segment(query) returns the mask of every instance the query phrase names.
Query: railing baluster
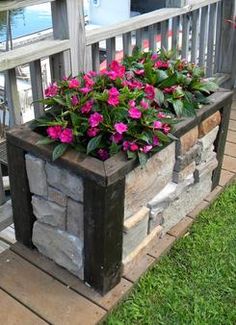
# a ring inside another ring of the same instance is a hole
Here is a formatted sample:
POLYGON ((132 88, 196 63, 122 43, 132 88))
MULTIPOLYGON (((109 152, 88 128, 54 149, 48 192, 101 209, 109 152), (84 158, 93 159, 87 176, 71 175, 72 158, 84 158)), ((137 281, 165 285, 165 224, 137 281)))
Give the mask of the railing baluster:
POLYGON ((136 31, 136 45, 141 51, 143 48, 144 34, 144 30, 145 29, 141 28, 137 30, 136 31))
POLYGON ((154 51, 158 50, 157 49, 157 32, 158 24, 153 24, 155 25, 150 25, 148 28, 149 45, 149 50, 154 51))
POLYGON ((197 63, 198 52, 199 46, 198 48, 199 34, 199 25, 200 9, 193 11, 192 16, 192 32, 191 49, 191 62, 196 63, 197 63))
POLYGON ((4 188, 2 173, 2 168, 0 163, 0 205, 4 204, 6 202, 6 198, 4 188))
POLYGON ((221 36, 220 38, 222 27, 222 23, 225 23, 223 22, 222 21, 222 2, 218 2, 217 5, 217 16, 216 21, 217 19, 216 33, 216 37, 215 52, 214 69, 214 73, 220 72, 218 71, 219 65, 220 52, 221 44, 221 36))
POLYGON ((182 46, 181 57, 188 60, 189 54, 189 44, 190 26, 190 16, 187 14, 186 13, 183 17, 182 35, 182 46))
POLYGON ((161 48, 168 50, 168 32, 169 24, 169 20, 164 20, 166 21, 161 22, 161 48))
POLYGON ((115 51, 116 45, 116 40, 114 36, 113 38, 107 39, 106 42, 107 59, 107 65, 109 65, 112 61, 113 60, 115 59, 116 49, 115 51))
POLYGON ((99 72, 100 68, 100 64, 99 49, 99 43, 96 43, 92 45, 92 67, 94 71, 99 72))
POLYGON ((216 4, 212 4, 211 6, 210 4, 209 23, 208 39, 207 56, 207 60, 206 73, 207 77, 209 77, 213 75, 213 71, 214 53, 214 49, 215 41, 216 33, 215 35, 216 29, 216 4))
POLYGON ((15 69, 11 69, 6 71, 5 75, 6 81, 6 86, 7 100, 9 111, 9 126, 11 127, 15 125, 20 125, 22 121, 21 112, 21 108, 20 104, 19 95, 17 87, 17 82, 16 73, 15 69))
POLYGON ((176 51, 175 57, 176 56, 178 51, 179 51, 179 38, 180 22, 180 18, 179 16, 172 18, 172 43, 171 48, 176 51))
POLYGON ((35 118, 37 118, 43 114, 43 105, 37 101, 43 97, 42 74, 41 69, 41 61, 39 60, 36 61, 30 63, 30 73, 32 90, 34 111, 35 118))
POLYGON ((206 52, 207 40, 207 36, 208 18, 208 6, 204 7, 203 7, 201 11, 201 19, 200 34, 200 38, 199 57, 199 65, 201 66, 205 66, 206 52))
POLYGON ((132 37, 131 32, 129 32, 124 34, 123 35, 123 48, 124 56, 127 55, 131 55, 132 51, 132 37))

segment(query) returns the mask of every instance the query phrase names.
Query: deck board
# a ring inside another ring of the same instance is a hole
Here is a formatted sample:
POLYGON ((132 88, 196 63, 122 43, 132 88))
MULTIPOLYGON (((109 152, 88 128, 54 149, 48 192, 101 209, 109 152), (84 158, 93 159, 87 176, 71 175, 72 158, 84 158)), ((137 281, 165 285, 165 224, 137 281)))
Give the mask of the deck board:
POLYGON ((0 304, 1 308, 0 317, 0 324, 9 325, 20 325, 20 323, 26 325, 44 325, 48 324, 48 323, 38 317, 20 303, 6 293, 2 290, 0 288, 0 304))
POLYGON ((94 325, 103 318, 105 314, 105 310, 99 307, 83 297, 77 294, 69 288, 63 285, 52 277, 40 270, 11 251, 8 250, 0 255, 0 266, 1 272, 0 283, 0 287, 6 292, 23 304, 27 306, 35 313, 39 315, 49 323, 59 325, 84 325, 94 325))

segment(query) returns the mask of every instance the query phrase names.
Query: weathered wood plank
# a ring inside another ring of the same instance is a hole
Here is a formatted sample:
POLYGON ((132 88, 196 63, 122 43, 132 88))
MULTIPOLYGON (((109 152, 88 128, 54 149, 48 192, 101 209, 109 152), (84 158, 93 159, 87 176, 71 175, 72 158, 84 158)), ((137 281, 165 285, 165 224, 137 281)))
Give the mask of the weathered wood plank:
POLYGON ((14 325, 19 324, 19 319, 22 324, 27 325, 44 325, 48 324, 48 323, 41 319, 36 315, 17 301, 2 290, 0 289, 1 312, 0 315, 0 324, 5 324, 14 325))
POLYGON ((20 302, 25 305, 38 315, 51 324, 64 325, 79 324, 94 325, 103 318, 105 314, 105 310, 99 307, 83 297, 79 295, 48 275, 26 261, 17 255, 10 251, 6 251, 0 255, 0 267, 1 271, 0 284, 0 288, 12 295, 20 302))
POLYGON ((15 232, 13 228, 10 226, 8 226, 8 227, 1 231, 0 234, 0 239, 4 240, 6 243, 13 244, 16 242, 15 236, 15 232))
POLYGON ((215 35, 216 29, 216 8, 217 10, 216 4, 212 4, 210 7, 209 19, 209 23, 207 49, 207 56, 206 71, 206 75, 207 77, 211 77, 213 75, 213 71, 214 53, 215 39, 216 33, 215 35))
POLYGON ((217 20, 216 33, 217 37, 216 38, 215 53, 214 68, 214 72, 217 73, 219 72, 219 64, 221 48, 221 36, 220 38, 222 28, 222 24, 224 23, 222 20, 222 9, 223 3, 222 1, 217 3, 217 20))
POLYGON ((207 41, 207 36, 208 18, 208 7, 204 7, 201 11, 200 35, 199 59, 199 65, 201 66, 205 66, 206 53, 207 41))
POLYGON ((2 0, 0 4, 0 12, 2 11, 13 10, 26 7, 28 6, 37 5, 49 2, 56 1, 54 0, 5 0, 7 1, 2 0))
POLYGON ((191 62, 196 63, 197 63, 198 52, 199 46, 199 26, 200 10, 196 10, 192 12, 192 32, 191 49, 191 62))
MULTIPOLYGON (((171 45, 173 50, 178 51, 179 51, 179 33, 180 17, 178 16, 179 17, 174 17, 172 20, 172 45, 171 45)), ((177 53, 174 55, 177 56, 177 53)))
POLYGON ((124 196, 125 180, 124 178, 105 188, 100 187, 94 182, 86 180, 84 184, 84 195, 85 199, 84 206, 84 235, 85 270, 84 279, 88 283, 101 293, 104 294, 111 290, 114 286, 118 284, 121 278, 122 256, 122 236, 124 213, 124 196), (97 211, 96 215, 93 211, 97 211), (94 199, 91 201, 91 197, 94 199))
POLYGON ((137 47, 142 50, 143 50, 143 44, 144 36, 144 32, 143 28, 136 30, 136 47, 137 47))
POLYGON ((0 207, 6 200, 6 199, 4 187, 2 173, 2 168, 0 163, 0 207))
POLYGON ((132 51, 132 37, 131 32, 129 32, 124 34, 123 33, 122 39, 123 37, 123 46, 124 56, 127 55, 131 55, 132 51))
POLYGON ((97 292, 93 289, 86 285, 80 280, 72 274, 65 269, 61 267, 38 252, 36 249, 32 250, 19 243, 17 243, 11 246, 11 250, 31 263, 61 282, 67 286, 71 287, 73 290, 92 301, 96 304, 107 310, 109 310, 115 306, 123 295, 124 293, 128 293, 132 286, 132 283, 122 278, 120 283, 116 286, 113 289, 103 296, 102 296, 97 292))
POLYGON ((168 50, 168 34, 169 24, 169 20, 166 20, 161 23, 161 48, 167 50, 168 50))
POLYGON ((155 24, 148 27, 149 46, 149 50, 154 51, 158 50, 157 49, 157 43, 156 39, 157 35, 158 24, 155 24))
POLYGON ((23 47, 17 48, 11 51, 2 53, 0 55, 0 71, 12 69, 19 65, 23 65, 30 62, 35 61, 40 59, 69 49, 70 48, 70 44, 69 40, 44 40, 36 43, 30 44, 23 47))
POLYGON ((19 97, 17 86, 17 81, 15 68, 8 70, 5 72, 6 84, 6 91, 8 104, 9 112, 9 122, 11 128, 14 125, 20 125, 22 121, 21 111, 21 107, 19 97))
POLYGON ((7 141, 7 147, 9 167, 9 173, 11 188, 11 192, 13 213, 13 217, 16 228, 16 239, 27 246, 32 247, 32 230, 33 224, 35 220, 33 213, 31 202, 31 196, 28 181, 26 170, 25 161, 25 155, 24 151, 20 148, 15 146, 7 141))
POLYGON ((33 98, 34 104, 33 102, 34 108, 34 112, 35 118, 36 118, 40 117, 43 113, 44 112, 42 103, 38 102, 39 99, 43 98, 43 89, 42 80, 41 61, 39 60, 35 61, 30 63, 30 73, 32 90, 33 98))
POLYGON ((168 19, 188 13, 192 11, 213 3, 220 1, 221 0, 189 0, 189 5, 182 8, 166 8, 153 11, 139 16, 133 17, 127 20, 120 23, 97 29, 87 31, 86 36, 86 44, 90 45, 97 42, 129 32, 152 25, 156 23, 164 21, 168 19))
POLYGON ((107 66, 109 66, 112 61, 113 60, 115 59, 116 47, 116 40, 115 38, 111 38, 106 40, 106 45, 107 61, 107 66))
POLYGON ((92 45, 92 50, 91 48, 92 54, 92 67, 94 71, 99 72, 100 68, 100 64, 99 49, 99 43, 96 43, 92 45))
POLYGON ((12 209, 11 200, 7 201, 7 202, 0 206, 0 231, 4 230, 6 228, 12 224, 13 222, 13 216, 12 209))
POLYGON ((186 14, 186 15, 183 16, 183 24, 182 41, 182 48, 181 55, 182 59, 184 59, 188 60, 189 52, 189 44, 190 20, 190 16, 186 14))

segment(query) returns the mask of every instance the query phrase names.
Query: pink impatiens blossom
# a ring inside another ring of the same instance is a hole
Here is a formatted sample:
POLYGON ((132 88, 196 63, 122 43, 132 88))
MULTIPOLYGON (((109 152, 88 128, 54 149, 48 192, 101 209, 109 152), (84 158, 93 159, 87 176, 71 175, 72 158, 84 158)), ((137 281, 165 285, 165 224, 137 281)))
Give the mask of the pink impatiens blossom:
POLYGON ((146 84, 144 91, 146 95, 146 98, 150 100, 154 100, 155 96, 155 89, 152 85, 146 84))
POLYGON ((153 147, 152 145, 147 145, 143 147, 142 150, 144 153, 147 153, 151 151, 153 147))
POLYGON ((93 105, 93 101, 91 100, 89 101, 88 101, 82 106, 81 111, 83 114, 89 113, 91 110, 93 105))
POLYGON ((128 111, 129 117, 131 117, 133 119, 140 119, 142 115, 142 113, 138 108, 134 107, 132 109, 131 107, 128 111))
POLYGON ((121 122, 120 123, 116 123, 114 126, 115 129, 117 133, 122 134, 128 130, 128 126, 125 124, 121 122))
POLYGON ((85 82, 85 87, 87 88, 91 88, 93 87, 95 83, 90 76, 91 75, 85 74, 83 78, 85 82))
POLYGON ((145 73, 144 69, 138 69, 133 72, 137 75, 144 75, 144 71, 145 73))
POLYGON ((110 68, 112 72, 115 72, 115 75, 113 75, 113 78, 116 78, 114 79, 110 78, 113 80, 114 80, 118 78, 123 78, 125 73, 125 67, 117 62, 118 61, 113 60, 110 65, 110 68))
POLYGON ((75 94, 73 97, 72 95, 71 102, 73 106, 75 106, 79 104, 79 100, 77 96, 75 94))
POLYGON ((155 65, 155 68, 162 69, 160 68, 167 69, 169 68, 169 63, 161 60, 159 60, 155 63, 154 67, 155 65))
POLYGON ((109 105, 114 106, 120 105, 119 104, 119 96, 120 94, 117 88, 113 87, 108 91, 108 101, 107 101, 109 105))
POLYGON ((102 121, 103 123, 103 115, 97 112, 96 112, 92 114, 91 114, 89 118, 89 123, 92 128, 97 127, 102 121))
POLYGON ((129 150, 130 144, 128 141, 124 141, 123 144, 123 150, 125 151, 129 150))
POLYGON ((52 82, 54 83, 50 84, 48 88, 46 88, 44 93, 45 95, 45 97, 53 97, 57 95, 59 90, 58 86, 56 82, 52 82))
POLYGON ((51 126, 47 128, 47 133, 50 138, 54 140, 60 139, 59 138, 62 132, 62 127, 59 125, 55 125, 57 126, 51 126))
POLYGON ((171 86, 173 87, 168 87, 164 88, 163 92, 167 94, 171 94, 176 90, 176 86, 171 86))
POLYGON ((153 146, 159 146, 160 144, 159 138, 157 136, 153 136, 153 140, 152 143, 153 141, 153 146))
POLYGON ((71 89, 77 89, 80 85, 80 83, 78 79, 74 78, 68 81, 68 87, 71 89))
POLYGON ((137 151, 139 148, 139 146, 135 143, 130 143, 130 145, 129 150, 133 152, 137 151))
POLYGON ((153 125, 154 129, 162 129, 163 126, 162 122, 158 121, 154 121, 153 125))
POLYGON ((164 124, 162 130, 163 128, 163 132, 166 134, 168 134, 169 133, 171 129, 170 125, 166 124, 164 124))
POLYGON ((133 108, 136 107, 136 103, 135 100, 130 100, 128 104, 129 106, 129 108, 133 108))
POLYGON ((117 144, 123 139, 123 135, 118 133, 116 133, 111 136, 111 141, 117 144))
POLYGON ((158 59, 158 54, 157 53, 153 53, 151 57, 151 61, 152 60, 154 61, 158 59))
POLYGON ((88 87, 83 87, 79 89, 80 92, 84 94, 86 94, 90 92, 91 90, 92 92, 92 88, 88 87))
POLYGON ((166 114, 162 112, 159 112, 157 115, 158 118, 165 118, 166 116, 166 114))
POLYGON ((109 158, 109 154, 107 150, 107 149, 102 148, 104 149, 99 149, 97 153, 100 159, 104 161, 108 159, 109 158))
POLYGON ((73 139, 73 134, 71 129, 67 128, 66 128, 61 132, 60 137, 61 138, 59 138, 62 143, 72 143, 73 139))
POLYGON ((143 100, 141 100, 140 104, 142 108, 146 110, 147 108, 148 110, 149 104, 147 101, 143 100))
POLYGON ((95 127, 96 128, 89 128, 87 131, 87 135, 90 137, 95 137, 100 131, 100 129, 95 127))

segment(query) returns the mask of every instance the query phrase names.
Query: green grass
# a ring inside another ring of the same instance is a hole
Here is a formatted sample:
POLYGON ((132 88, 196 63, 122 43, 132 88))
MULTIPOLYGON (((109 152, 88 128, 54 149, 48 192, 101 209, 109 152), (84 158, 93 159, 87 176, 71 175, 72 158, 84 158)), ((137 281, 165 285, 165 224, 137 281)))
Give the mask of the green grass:
POLYGON ((140 280, 131 294, 109 317, 103 324, 110 325, 195 325, 236 325, 236 184, 232 184, 208 209, 203 211, 191 229, 190 234, 178 241, 169 254, 162 258, 160 262, 156 265, 140 280))

